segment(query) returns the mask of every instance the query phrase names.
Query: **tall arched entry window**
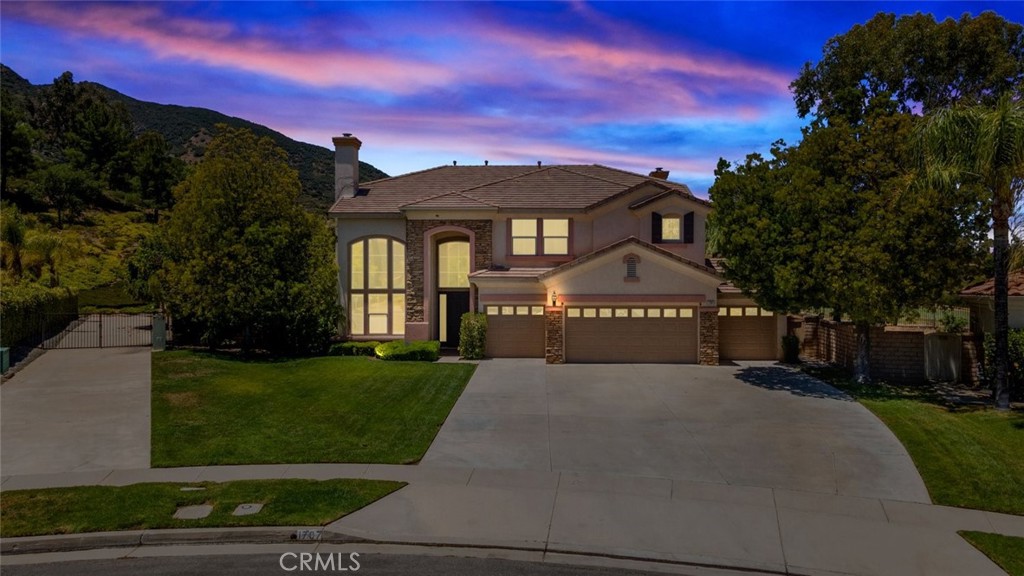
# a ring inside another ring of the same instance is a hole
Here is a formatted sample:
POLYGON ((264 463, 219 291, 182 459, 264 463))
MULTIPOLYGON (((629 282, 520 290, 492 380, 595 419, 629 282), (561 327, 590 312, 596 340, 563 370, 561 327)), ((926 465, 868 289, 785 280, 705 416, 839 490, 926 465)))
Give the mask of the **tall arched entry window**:
POLYGON ((385 237, 360 239, 350 245, 350 299, 348 313, 350 332, 353 336, 402 336, 405 332, 405 245, 400 241, 385 237))
POLYGON ((469 299, 470 246, 468 241, 461 239, 439 241, 437 248, 438 337, 444 347, 457 347, 459 342, 459 330, 462 314, 469 311, 469 299))

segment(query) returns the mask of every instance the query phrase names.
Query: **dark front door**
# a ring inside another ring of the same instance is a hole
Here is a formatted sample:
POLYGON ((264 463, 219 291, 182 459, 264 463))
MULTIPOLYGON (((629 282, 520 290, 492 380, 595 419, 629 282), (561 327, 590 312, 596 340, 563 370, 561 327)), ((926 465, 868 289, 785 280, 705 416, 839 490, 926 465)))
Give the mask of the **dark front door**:
POLYGON ((439 337, 442 347, 449 348, 458 348, 459 342, 461 317, 464 313, 469 312, 469 294, 468 290, 440 291, 439 296, 439 337))

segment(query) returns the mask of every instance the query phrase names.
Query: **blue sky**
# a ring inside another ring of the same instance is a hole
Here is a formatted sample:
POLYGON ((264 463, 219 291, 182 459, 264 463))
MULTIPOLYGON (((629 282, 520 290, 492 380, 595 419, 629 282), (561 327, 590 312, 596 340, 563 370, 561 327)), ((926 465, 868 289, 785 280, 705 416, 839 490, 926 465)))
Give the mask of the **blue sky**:
POLYGON ((330 137, 351 131, 364 141, 360 157, 392 175, 450 163, 599 163, 644 173, 660 165, 702 195, 711 184, 717 159, 739 160, 751 151, 765 151, 774 139, 797 140, 803 121, 797 118, 788 86, 804 62, 817 60, 826 41, 879 12, 932 13, 939 19, 992 9, 1011 21, 1024 22, 1024 4, 1005 2, 638 2, 496 3, 474 2, 225 2, 66 3, 5 1, 0 16, 0 60, 34 83, 47 83, 67 69, 79 80, 97 81, 138 99, 209 108, 264 124, 299 140, 330 147, 330 137))

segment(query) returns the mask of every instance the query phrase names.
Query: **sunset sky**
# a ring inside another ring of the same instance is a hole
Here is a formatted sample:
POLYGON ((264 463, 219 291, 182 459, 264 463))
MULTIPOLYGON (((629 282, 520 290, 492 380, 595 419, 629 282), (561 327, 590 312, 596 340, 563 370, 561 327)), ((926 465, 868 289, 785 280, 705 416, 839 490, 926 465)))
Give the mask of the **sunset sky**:
POLYGON ((702 195, 712 183, 714 166, 720 157, 736 161, 752 151, 765 151, 774 139, 798 140, 800 126, 788 87, 804 62, 818 60, 825 41, 880 12, 930 12, 940 19, 992 9, 1013 22, 1024 22, 1024 3, 995 2, 775 3, 770 2, 538 3, 432 2, 428 3, 270 2, 69 3, 4 1, 0 7, 0 60, 35 84, 47 83, 67 69, 78 79, 98 82, 141 100, 205 107, 266 125, 296 139, 330 148, 332 136, 351 131, 364 142, 360 158, 393 175, 449 163, 599 163, 645 173, 660 165, 702 195))

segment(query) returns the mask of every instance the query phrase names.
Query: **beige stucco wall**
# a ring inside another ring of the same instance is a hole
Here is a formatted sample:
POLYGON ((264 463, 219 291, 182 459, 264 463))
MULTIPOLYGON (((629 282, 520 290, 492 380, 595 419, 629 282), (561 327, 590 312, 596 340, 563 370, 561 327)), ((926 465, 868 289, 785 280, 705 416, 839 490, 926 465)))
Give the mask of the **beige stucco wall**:
POLYGON ((369 236, 386 236, 396 238, 404 243, 406 230, 405 219, 399 216, 394 218, 352 219, 343 218, 335 219, 336 247, 336 259, 338 266, 339 300, 347 307, 348 300, 349 274, 349 244, 356 239, 369 236))
MULTIPOLYGON (((991 298, 979 298, 970 300, 970 310, 972 315, 976 315, 979 329, 983 332, 993 333, 995 328, 994 313, 994 300, 991 298)), ((1020 329, 1024 328, 1024 297, 1016 296, 1008 297, 1009 321, 1009 326, 1013 329, 1020 329)))
POLYGON ((715 301, 719 280, 695 270, 691 271, 684 265, 636 246, 627 244, 608 253, 595 260, 544 280, 547 292, 553 290, 562 295, 585 294, 632 295, 700 295, 706 301, 715 301), (636 254, 640 259, 637 270, 640 281, 625 281, 626 265, 622 259, 629 254, 636 254))

